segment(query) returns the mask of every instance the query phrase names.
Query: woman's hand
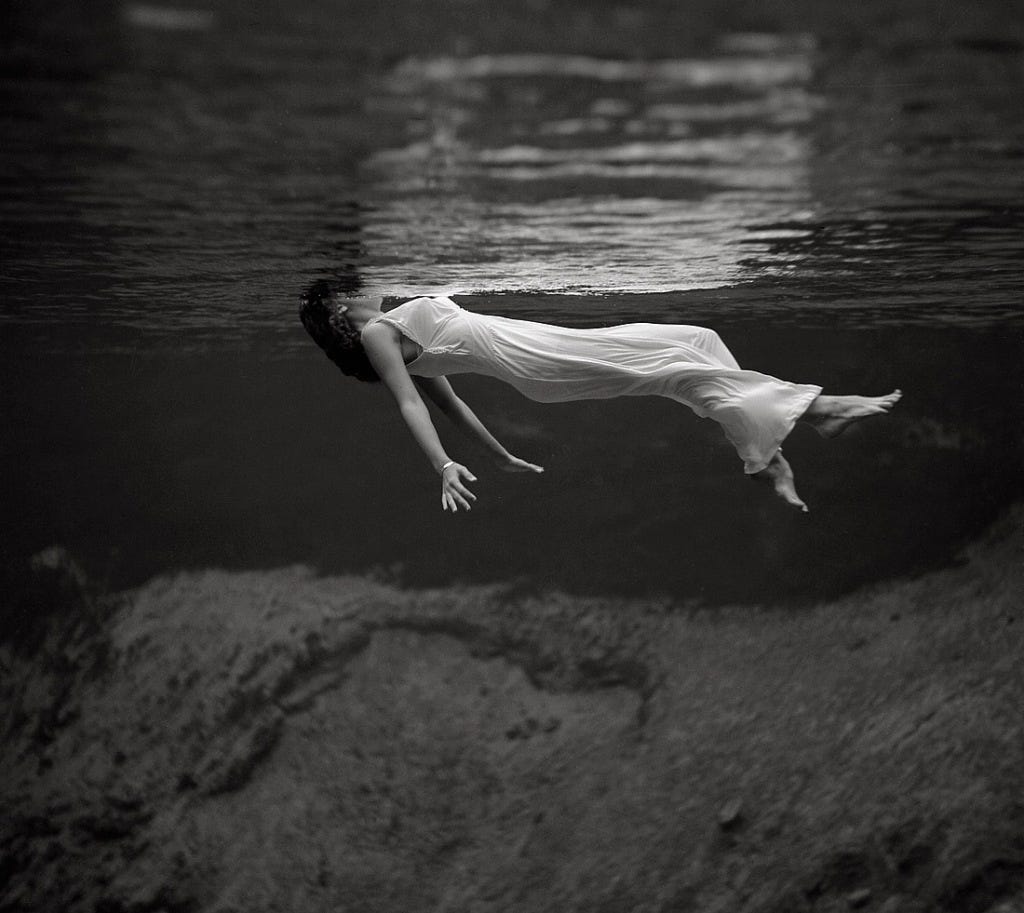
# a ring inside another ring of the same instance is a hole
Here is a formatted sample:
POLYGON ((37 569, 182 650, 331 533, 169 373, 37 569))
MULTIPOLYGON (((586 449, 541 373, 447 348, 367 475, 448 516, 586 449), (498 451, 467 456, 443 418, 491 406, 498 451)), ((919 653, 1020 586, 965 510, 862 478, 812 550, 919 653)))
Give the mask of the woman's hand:
POLYGON ((508 472, 531 472, 540 473, 544 472, 543 467, 523 460, 510 454, 505 454, 497 459, 497 463, 500 468, 508 472))
POLYGON ((465 466, 452 462, 442 470, 442 508, 456 513, 460 505, 467 510, 471 510, 470 500, 475 501, 477 497, 466 488, 463 482, 464 477, 467 481, 476 482, 476 478, 465 466))

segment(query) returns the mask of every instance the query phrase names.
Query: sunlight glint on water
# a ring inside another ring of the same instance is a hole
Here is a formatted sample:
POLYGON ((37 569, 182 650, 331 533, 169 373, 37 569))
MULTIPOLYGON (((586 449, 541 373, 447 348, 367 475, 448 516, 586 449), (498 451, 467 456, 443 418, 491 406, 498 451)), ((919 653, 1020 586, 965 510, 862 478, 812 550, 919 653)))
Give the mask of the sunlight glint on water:
POLYGON ((584 294, 619 292, 642 293, 718 287, 741 280, 740 260, 752 251, 735 243, 749 223, 796 223, 808 216, 808 138, 802 131, 822 102, 804 88, 811 75, 811 39, 791 40, 786 56, 770 56, 780 42, 761 42, 767 55, 642 62, 536 55, 414 59, 399 65, 384 85, 410 111, 407 145, 379 151, 366 162, 373 204, 366 228, 377 261, 367 271, 368 286, 385 293, 405 296, 429 289, 446 292, 529 291, 584 294))
POLYGON ((1018 45, 1000 37, 1005 13, 992 9, 991 35, 964 21, 960 38, 919 20, 900 32, 833 34, 718 32, 675 53, 652 25, 640 35, 615 37, 600 55, 550 53, 565 42, 554 35, 546 53, 458 52, 443 41, 425 44, 405 26, 366 41, 326 6, 304 21, 285 9, 216 7, 215 15, 175 17, 138 3, 39 23, 27 12, 7 54, 0 90, 0 130, 4 134, 0 203, 7 228, 0 271, 1 323, 100 330, 123 327, 173 339, 173 346, 222 345, 271 336, 284 349, 301 346, 293 313, 298 293, 315 278, 346 278, 389 296, 468 291, 505 293, 501 301, 478 297, 472 306, 579 326, 618 319, 782 320, 798 327, 828 324, 841 314, 847 325, 992 325, 1021 318, 1020 248, 1024 221, 1022 82, 1018 45))

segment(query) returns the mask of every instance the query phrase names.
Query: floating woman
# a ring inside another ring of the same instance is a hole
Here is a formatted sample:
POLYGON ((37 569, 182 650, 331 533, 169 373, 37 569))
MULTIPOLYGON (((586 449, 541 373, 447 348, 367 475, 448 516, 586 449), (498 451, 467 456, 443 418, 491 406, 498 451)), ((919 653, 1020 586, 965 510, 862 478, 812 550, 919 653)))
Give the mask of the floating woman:
POLYGON ((779 446, 799 420, 809 424, 825 437, 835 437, 853 422, 889 412, 902 396, 900 390, 878 397, 824 395, 818 385, 792 383, 740 367, 715 330, 695 326, 636 323, 596 329, 577 329, 469 312, 445 297, 418 297, 382 313, 380 297, 342 297, 321 279, 303 297, 299 315, 308 332, 343 373, 363 381, 382 381, 389 389, 410 432, 442 479, 441 507, 454 513, 477 499, 465 484, 477 480, 467 467, 448 457, 419 392, 424 392, 457 427, 488 449, 502 469, 513 472, 543 472, 542 467, 511 455, 452 389, 446 376, 465 372, 486 375, 507 382, 533 401, 548 402, 646 395, 664 396, 685 404, 699 416, 716 420, 737 451, 749 476, 769 483, 786 503, 803 512, 808 508, 796 493, 793 473, 779 446))

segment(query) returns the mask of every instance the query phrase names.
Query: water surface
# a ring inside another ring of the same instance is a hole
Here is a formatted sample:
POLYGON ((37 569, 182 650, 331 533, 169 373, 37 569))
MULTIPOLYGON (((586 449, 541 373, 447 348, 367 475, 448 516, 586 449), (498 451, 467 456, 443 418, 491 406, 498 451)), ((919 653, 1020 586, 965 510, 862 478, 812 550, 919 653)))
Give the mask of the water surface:
POLYGON ((709 600, 824 594, 952 558, 961 543, 1019 493, 1016 474, 992 469, 1020 465, 1021 244, 1024 57, 1018 5, 987 3, 956 11, 876 3, 799 8, 558 3, 389 5, 222 2, 183 7, 130 3, 53 4, 44 18, 13 8, 4 12, 0 99, 2 404, 8 432, 0 450, 10 565, 57 541, 121 584, 184 565, 258 566, 308 560, 332 570, 398 566, 410 582, 528 578, 571 589, 660 592, 709 600), (815 514, 804 527, 752 491, 714 431, 667 403, 635 401, 540 408, 484 381, 464 381, 466 396, 517 450, 550 466, 538 488, 481 474, 481 511, 456 519, 435 513, 434 482, 379 392, 340 381, 295 321, 297 294, 314 278, 340 279, 390 298, 442 291, 485 311, 582 327, 636 320, 712 323, 749 365, 838 391, 908 389, 903 417, 823 450, 809 437, 792 440, 815 514))

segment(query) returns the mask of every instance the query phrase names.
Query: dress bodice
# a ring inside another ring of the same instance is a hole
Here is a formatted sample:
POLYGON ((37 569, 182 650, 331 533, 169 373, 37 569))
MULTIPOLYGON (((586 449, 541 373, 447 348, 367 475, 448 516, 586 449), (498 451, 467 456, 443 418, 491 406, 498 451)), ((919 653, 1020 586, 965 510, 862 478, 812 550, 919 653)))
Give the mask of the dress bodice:
POLYGON ((479 325, 475 334, 471 325, 473 316, 447 297, 419 297, 403 303, 388 311, 372 318, 367 324, 379 321, 392 325, 421 348, 421 354, 406 366, 411 375, 433 377, 451 373, 489 373, 486 369, 486 347, 479 349, 479 325), (483 358, 473 358, 475 349, 483 358))

